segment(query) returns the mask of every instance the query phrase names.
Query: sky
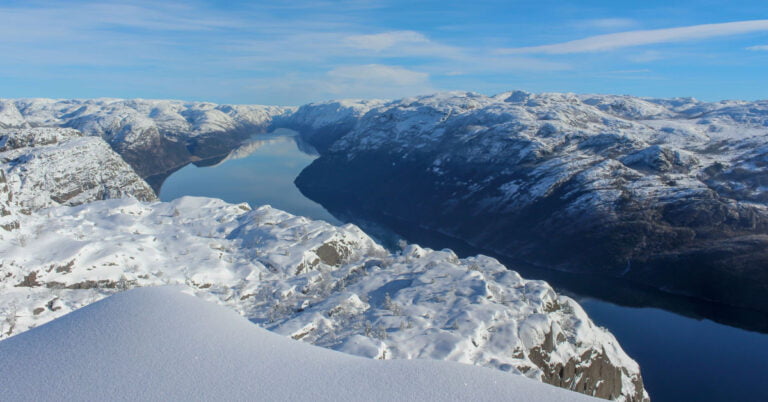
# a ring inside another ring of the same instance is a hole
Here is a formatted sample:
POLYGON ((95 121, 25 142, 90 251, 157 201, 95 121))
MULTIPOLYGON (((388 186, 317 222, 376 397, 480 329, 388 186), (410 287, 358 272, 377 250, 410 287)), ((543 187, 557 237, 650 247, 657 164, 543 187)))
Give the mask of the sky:
POLYGON ((642 1, 564 0, 387 1, 383 0, 165 1, 68 1, 0 0, 0 98, 44 97, 53 98, 145 98, 194 100, 221 103, 290 105, 340 98, 397 98, 449 90, 474 91, 490 95, 516 89, 538 92, 607 93, 654 97, 693 97, 710 101, 725 99, 768 99, 768 0, 646 0, 642 1))

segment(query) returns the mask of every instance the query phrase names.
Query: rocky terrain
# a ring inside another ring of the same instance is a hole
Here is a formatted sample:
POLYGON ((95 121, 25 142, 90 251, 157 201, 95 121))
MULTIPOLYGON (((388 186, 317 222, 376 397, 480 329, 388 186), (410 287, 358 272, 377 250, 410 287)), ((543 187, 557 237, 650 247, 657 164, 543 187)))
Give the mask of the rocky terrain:
POLYGON ((670 292, 768 312, 768 220, 766 176, 768 144, 768 102, 725 101, 711 104, 690 99, 643 99, 625 96, 554 94, 531 94, 517 91, 491 97, 470 93, 451 93, 399 100, 373 107, 362 116, 351 131, 339 137, 295 182, 305 194, 333 211, 382 216, 452 236, 523 263, 555 269, 596 273, 649 285, 670 292))
POLYGON ((0 129, 0 228, 10 231, 18 228, 22 216, 43 208, 61 205, 73 206, 98 200, 130 196, 143 201, 157 200, 155 194, 149 185, 116 153, 101 138, 84 136, 76 130, 59 128, 36 128, 32 129, 0 129))
POLYGON ((527 281, 489 257, 458 258, 449 250, 435 251, 412 245, 397 254, 389 254, 353 225, 336 227, 266 207, 254 209, 207 198, 183 198, 170 203, 143 203, 134 199, 100 201, 76 207, 49 208, 23 218, 21 228, 7 234, 0 245, 0 310, 2 338, 19 333, 121 290, 139 286, 182 284, 194 289, 202 296, 229 306, 261 326, 293 338, 348 353, 379 359, 417 358, 447 360, 495 368, 603 398, 637 400, 645 398, 638 365, 622 351, 614 337, 604 329, 595 326, 575 301, 555 293, 544 281, 527 281))
POLYGON ((546 282, 525 280, 493 259, 482 256, 460 259, 450 250, 436 251, 411 245, 396 254, 385 250, 354 225, 337 226, 296 216, 265 206, 252 210, 247 204, 233 205, 214 199, 185 197, 169 203, 153 201, 151 190, 100 138, 84 137, 72 129, 34 129, 3 130, 2 203, 16 223, 0 233, 0 339, 12 336, 128 288, 173 284, 187 286, 200 296, 232 308, 263 327, 292 338, 352 354, 377 359, 439 359, 477 365, 521 375, 594 396, 618 400, 647 400, 638 365, 623 351, 612 334, 594 324, 574 300, 557 294, 546 282))

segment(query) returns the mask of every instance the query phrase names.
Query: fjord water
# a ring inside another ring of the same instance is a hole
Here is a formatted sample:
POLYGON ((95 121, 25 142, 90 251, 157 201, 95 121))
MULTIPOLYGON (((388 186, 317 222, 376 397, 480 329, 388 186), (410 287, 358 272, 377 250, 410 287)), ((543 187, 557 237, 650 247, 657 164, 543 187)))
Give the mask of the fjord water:
POLYGON ((251 206, 268 205, 299 215, 323 220, 335 224, 341 223, 320 205, 304 197, 293 183, 294 177, 317 156, 300 151, 296 141, 300 140, 289 130, 282 130, 266 135, 258 135, 238 148, 217 164, 201 168, 191 164, 170 175, 163 184, 159 193, 160 200, 167 201, 183 196, 202 196, 219 198, 231 203, 248 202, 251 206))
MULTIPOLYGON (((735 316, 752 314, 693 301, 646 289, 637 289, 618 282, 594 277, 530 268, 499 258, 528 279, 545 279, 558 290, 578 300, 596 323, 611 330, 628 354, 640 364, 647 390, 654 401, 768 401, 768 335, 724 325, 700 317, 713 317, 722 322, 744 322, 735 316)), ((252 206, 268 204, 291 213, 334 223, 352 222, 391 245, 396 232, 407 240, 433 248, 453 248, 461 257, 482 252, 458 240, 403 225, 383 217, 362 219, 348 212, 331 214, 322 206, 303 196, 293 182, 301 170, 317 157, 293 132, 285 130, 271 135, 259 135, 210 167, 188 166, 172 174, 160 189, 160 198, 165 201, 188 195, 216 197, 234 203, 247 202, 252 206)))

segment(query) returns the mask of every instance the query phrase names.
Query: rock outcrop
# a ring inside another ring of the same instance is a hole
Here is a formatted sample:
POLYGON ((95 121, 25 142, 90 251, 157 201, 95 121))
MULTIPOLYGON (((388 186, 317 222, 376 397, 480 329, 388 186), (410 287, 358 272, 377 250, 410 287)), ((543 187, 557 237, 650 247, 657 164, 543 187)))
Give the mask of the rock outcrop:
POLYGON ((28 214, 32 211, 56 205, 78 205, 92 201, 129 196, 146 201, 156 200, 156 196, 148 184, 135 173, 133 169, 100 138, 84 136, 76 130, 56 128, 0 129, 0 194, 5 193, 7 208, 28 214))

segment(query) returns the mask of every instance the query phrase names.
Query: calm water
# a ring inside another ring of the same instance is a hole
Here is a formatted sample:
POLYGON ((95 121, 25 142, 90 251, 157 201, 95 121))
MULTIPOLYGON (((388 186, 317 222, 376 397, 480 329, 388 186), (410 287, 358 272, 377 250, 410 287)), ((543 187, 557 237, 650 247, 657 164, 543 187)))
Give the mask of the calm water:
POLYGON ((168 201, 183 196, 202 196, 219 198, 231 203, 248 202, 251 206, 268 205, 299 215, 323 220, 335 224, 341 223, 320 205, 304 197, 292 182, 302 169, 313 161, 317 156, 299 151, 295 137, 287 129, 278 133, 258 136, 230 154, 228 158, 213 166, 205 167, 198 167, 191 164, 172 174, 162 185, 159 196, 161 200, 168 201))
MULTIPOLYGON (((649 299, 648 292, 639 292, 572 274, 519 269, 528 279, 546 279, 561 291, 577 299, 596 323, 611 330, 628 354, 640 363, 646 386, 654 401, 768 401, 768 335, 744 330, 702 319, 692 318, 656 308, 627 307, 597 299, 617 300, 616 294, 628 295, 632 302, 618 298, 623 304, 660 306, 695 316, 691 311, 712 309, 705 306, 690 306, 663 295, 652 295, 653 300, 649 299)), ((396 235, 392 232, 407 233, 404 237, 434 248, 452 247, 461 255, 471 254, 473 250, 453 240, 434 235, 399 230, 396 225, 385 225, 340 214, 341 221, 321 206, 303 196, 292 182, 300 171, 317 157, 298 149, 309 150, 287 132, 274 135, 260 135, 215 166, 201 168, 190 165, 171 175, 163 185, 159 195, 162 200, 170 200, 185 195, 217 197, 233 203, 247 202, 253 206, 265 204, 293 213, 338 224, 344 221, 354 221, 379 238, 392 242, 396 235)))

